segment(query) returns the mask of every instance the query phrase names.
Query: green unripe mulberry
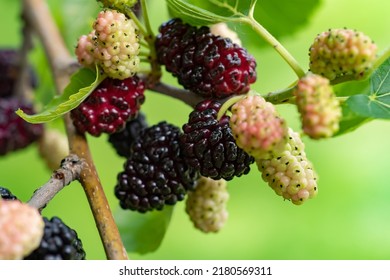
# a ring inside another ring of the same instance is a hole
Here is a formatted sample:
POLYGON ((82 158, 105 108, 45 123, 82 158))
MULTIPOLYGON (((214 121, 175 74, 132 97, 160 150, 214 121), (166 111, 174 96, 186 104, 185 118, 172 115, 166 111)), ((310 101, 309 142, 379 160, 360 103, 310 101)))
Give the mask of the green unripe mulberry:
POLYGON ((371 68, 376 57, 377 47, 375 43, 366 35, 364 33, 349 29, 331 29, 318 35, 309 50, 310 62, 310 71, 323 76, 331 80, 344 75, 352 75, 357 79, 362 78, 367 70, 371 68))
POLYGON ((126 8, 126 7, 130 8, 135 5, 138 1, 139 0, 99 0, 97 1, 102 3, 104 7, 117 9, 122 10, 126 8))
POLYGON ((339 122, 342 116, 342 111, 338 100, 328 79, 319 75, 310 73, 299 80, 297 85, 293 93, 296 98, 296 102, 298 110, 301 116, 302 127, 305 134, 314 139, 330 137, 339 130, 339 122))
POLYGON ((275 153, 271 159, 256 161, 259 171, 261 171, 263 180, 268 183, 271 188, 279 195, 297 205, 304 203, 307 200, 316 196, 318 191, 317 182, 317 176, 313 168, 312 163, 308 160, 304 151, 304 145, 298 134, 290 129, 289 130, 289 139, 284 152, 276 154, 275 153))
POLYGON ((206 233, 211 232, 218 232, 224 225, 228 217, 226 206, 229 196, 226 187, 227 183, 224 179, 216 180, 206 177, 201 177, 198 181, 194 191, 188 192, 188 196, 186 202, 186 211, 194 225, 198 229, 206 233))

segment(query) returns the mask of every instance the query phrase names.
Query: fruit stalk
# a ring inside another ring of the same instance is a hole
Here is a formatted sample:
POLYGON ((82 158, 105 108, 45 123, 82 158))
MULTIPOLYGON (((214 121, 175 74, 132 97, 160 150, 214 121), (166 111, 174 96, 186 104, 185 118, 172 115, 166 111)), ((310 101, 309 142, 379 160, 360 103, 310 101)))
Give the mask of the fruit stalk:
POLYGON ((303 70, 295 59, 280 42, 259 23, 255 20, 252 14, 247 17, 240 18, 239 21, 241 21, 251 26, 254 30, 257 33, 269 44, 274 48, 289 65, 293 70, 299 78, 304 76, 305 75, 305 71, 303 70))
MULTIPOLYGON (((117 227, 111 212, 108 202, 96 171, 85 135, 78 134, 75 129, 69 116, 65 115, 64 120, 70 148, 70 152, 75 154, 85 161, 85 166, 81 171, 79 180, 83 187, 87 197, 108 259, 128 259, 126 251, 124 247, 117 227)), ((43 45, 47 57, 50 64, 56 87, 58 93, 62 93, 63 89, 70 83, 70 75, 77 69, 78 65, 68 51, 46 4, 44 0, 23 0, 24 18, 36 33, 43 45)))

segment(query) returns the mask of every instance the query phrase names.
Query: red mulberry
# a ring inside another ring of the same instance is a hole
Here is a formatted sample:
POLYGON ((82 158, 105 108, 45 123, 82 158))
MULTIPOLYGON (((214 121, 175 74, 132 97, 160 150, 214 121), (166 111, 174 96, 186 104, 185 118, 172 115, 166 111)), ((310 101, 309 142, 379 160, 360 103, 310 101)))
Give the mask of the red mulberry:
POLYGON ((94 136, 98 136, 102 133, 112 134, 121 130, 125 127, 126 122, 136 117, 140 108, 144 101, 144 93, 145 87, 143 81, 136 76, 121 80, 107 78, 97 87, 93 93, 76 108, 70 112, 74 124, 80 132, 88 132, 94 136))
POLYGON ((256 81, 256 60, 245 49, 235 44, 229 39, 213 35, 208 27, 202 27, 198 29, 182 22, 180 19, 172 19, 161 26, 155 43, 159 62, 166 66, 166 70, 178 78, 179 83, 184 87, 206 98, 222 98, 237 94, 244 94, 248 92, 251 84, 256 81))

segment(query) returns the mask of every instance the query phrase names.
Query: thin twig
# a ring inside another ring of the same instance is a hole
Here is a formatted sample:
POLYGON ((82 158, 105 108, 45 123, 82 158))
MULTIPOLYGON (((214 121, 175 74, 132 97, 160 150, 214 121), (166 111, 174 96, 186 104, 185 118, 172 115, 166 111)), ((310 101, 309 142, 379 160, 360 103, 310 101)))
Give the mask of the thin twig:
POLYGON ((71 154, 64 159, 61 163, 61 167, 54 171, 50 179, 47 183, 36 190, 31 198, 27 203, 41 211, 54 197, 54 196, 73 181, 78 179, 82 170, 84 166, 84 161, 79 159, 78 155, 71 154))
MULTIPOLYGON (((68 137, 70 152, 76 154, 79 158, 84 160, 85 164, 80 174, 79 180, 83 187, 89 202, 103 245, 108 259, 112 259, 123 260, 128 259, 126 251, 124 247, 117 227, 98 176, 85 136, 77 133, 68 115, 65 115, 64 120, 68 137)), ((27 22, 37 34, 44 47, 46 55, 49 61, 58 93, 62 93, 64 89, 70 82, 70 75, 77 69, 78 65, 67 50, 61 35, 56 25, 46 4, 43 0, 24 0, 24 15, 27 22)))
POLYGON ((180 88, 175 87, 161 82, 158 83, 149 87, 148 89, 153 91, 158 92, 163 94, 180 100, 192 107, 194 107, 200 102, 205 99, 204 98, 188 90, 187 90, 180 88))

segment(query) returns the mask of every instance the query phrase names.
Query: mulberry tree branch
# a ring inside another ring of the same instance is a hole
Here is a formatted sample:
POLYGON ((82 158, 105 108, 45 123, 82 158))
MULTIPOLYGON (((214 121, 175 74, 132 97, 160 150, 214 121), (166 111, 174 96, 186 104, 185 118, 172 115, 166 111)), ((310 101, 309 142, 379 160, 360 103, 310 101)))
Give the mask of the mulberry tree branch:
MULTIPOLYGON (((70 152, 78 156, 85 163, 80 173, 79 180, 83 187, 89 202, 103 245, 108 259, 114 259, 121 260, 128 258, 115 222, 95 167, 85 135, 77 133, 68 115, 65 115, 64 120, 69 142, 70 152)), ((50 64, 56 86, 57 92, 61 93, 70 81, 70 76, 79 66, 72 57, 66 47, 59 31, 44 0, 23 0, 23 11, 26 22, 38 36, 44 47, 46 55, 50 64)))
POLYGON ((73 181, 78 179, 82 170, 84 166, 84 161, 79 159, 77 155, 72 154, 67 157, 61 162, 61 167, 55 171, 53 173, 50 179, 47 183, 36 190, 31 198, 27 203, 41 211, 54 197, 56 194, 73 181))

